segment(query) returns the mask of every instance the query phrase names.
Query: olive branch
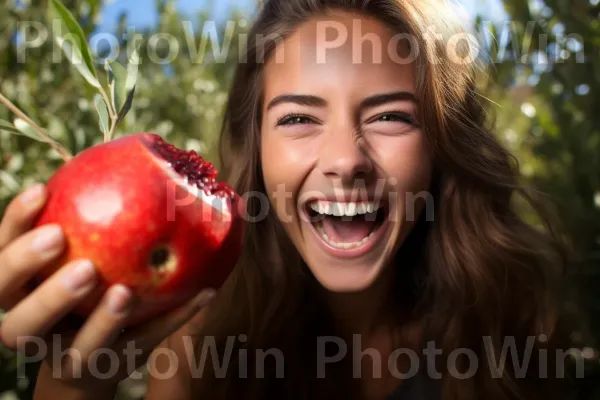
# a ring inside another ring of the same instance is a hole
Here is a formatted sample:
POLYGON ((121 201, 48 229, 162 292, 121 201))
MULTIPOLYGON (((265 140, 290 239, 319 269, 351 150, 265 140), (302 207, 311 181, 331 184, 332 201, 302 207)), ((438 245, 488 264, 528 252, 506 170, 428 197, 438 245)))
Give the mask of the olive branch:
MULTIPOLYGON (((118 125, 124 118, 131 108, 135 91, 140 60, 137 48, 134 48, 125 67, 117 62, 106 59, 104 65, 107 76, 105 87, 100 81, 82 28, 73 15, 59 0, 49 0, 48 15, 48 20, 53 22, 52 34, 55 41, 66 56, 70 63, 97 92, 94 98, 94 106, 98 116, 99 127, 103 134, 105 143, 112 140, 118 125)), ((65 162, 70 160, 73 156, 66 148, 52 138, 46 130, 42 128, 0 92, 0 102, 16 116, 12 122, 0 120, 0 130, 30 138, 47 144, 56 151, 65 162)))

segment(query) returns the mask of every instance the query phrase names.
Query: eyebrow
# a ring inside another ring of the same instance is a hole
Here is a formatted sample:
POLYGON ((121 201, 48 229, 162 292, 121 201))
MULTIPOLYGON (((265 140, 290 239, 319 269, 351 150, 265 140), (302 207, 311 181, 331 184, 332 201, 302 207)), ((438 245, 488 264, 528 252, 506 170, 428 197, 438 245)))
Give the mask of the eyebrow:
MULTIPOLYGON (((395 101, 409 101, 417 103, 417 99, 413 93, 405 91, 396 91, 392 92, 379 94, 368 97, 362 101, 359 106, 360 110, 374 107, 395 101)), ((279 104, 286 103, 293 103, 306 106, 323 107, 327 106, 327 101, 321 97, 310 95, 285 94, 283 95, 277 96, 270 101, 267 106, 267 111, 279 104)))

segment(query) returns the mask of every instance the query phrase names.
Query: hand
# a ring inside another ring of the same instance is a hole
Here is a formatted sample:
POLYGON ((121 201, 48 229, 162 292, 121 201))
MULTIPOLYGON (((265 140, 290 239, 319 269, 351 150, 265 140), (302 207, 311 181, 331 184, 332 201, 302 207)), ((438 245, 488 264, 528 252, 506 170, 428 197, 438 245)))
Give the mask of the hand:
POLYGON ((36 217, 45 204, 47 192, 43 185, 36 185, 20 195, 10 203, 0 223, 0 307, 7 311, 0 327, 0 339, 7 348, 25 351, 28 355, 40 353, 40 343, 45 349, 45 354, 39 356, 38 361, 43 359, 52 371, 52 375, 72 387, 88 390, 92 387, 105 387, 107 383, 116 383, 125 378, 146 361, 152 350, 202 309, 215 292, 204 292, 183 306, 130 331, 123 332, 122 327, 135 305, 135 300, 129 289, 121 285, 109 287, 101 302, 87 319, 76 327, 68 327, 63 323, 72 309, 99 285, 99 280, 93 265, 87 260, 78 260, 66 265, 32 291, 28 290, 26 285, 39 271, 58 258, 65 249, 65 239, 59 226, 48 225, 32 229, 36 217), (108 352, 111 358, 104 357, 108 352))

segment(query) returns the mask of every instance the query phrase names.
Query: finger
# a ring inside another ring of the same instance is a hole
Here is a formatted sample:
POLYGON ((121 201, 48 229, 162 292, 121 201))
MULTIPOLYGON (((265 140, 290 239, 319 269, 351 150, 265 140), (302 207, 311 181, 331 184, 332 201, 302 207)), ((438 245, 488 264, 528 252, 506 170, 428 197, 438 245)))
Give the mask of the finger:
POLYGON ((120 332, 132 308, 134 298, 130 290, 126 287, 122 285, 113 285, 105 294, 100 304, 88 318, 72 344, 70 353, 73 353, 82 360, 87 360, 95 350, 100 348, 111 347, 116 337, 120 332))
POLYGON ((189 302, 159 318, 146 323, 125 334, 119 341, 120 344, 124 349, 129 341, 134 340, 137 349, 145 353, 152 351, 157 346, 167 337, 171 335, 209 303, 216 294, 215 289, 206 289, 189 302))
POLYGON ((1 308, 7 311, 11 309, 26 297, 29 294, 25 290, 17 288, 13 290, 9 293, 2 293, 0 296, 0 308, 1 308))
POLYGON ((6 207, 4 215, 0 224, 0 250, 7 246, 10 242, 30 229, 38 213, 44 204, 47 196, 47 192, 45 186, 41 184, 36 184, 19 195, 6 207))
POLYGON ((15 290, 21 289, 27 281, 52 260, 59 256, 65 248, 65 239, 62 231, 60 227, 54 224, 50 224, 35 229, 19 237, 8 245, 0 254, 0 306, 8 308, 7 298, 11 297, 15 290))
POLYGON ((0 326, 0 339, 8 347, 12 349, 18 349, 21 342, 29 336, 42 337, 60 320, 68 313, 96 286, 98 279, 93 265, 88 260, 82 260, 68 264, 50 278, 44 282, 28 296, 6 314, 0 326))

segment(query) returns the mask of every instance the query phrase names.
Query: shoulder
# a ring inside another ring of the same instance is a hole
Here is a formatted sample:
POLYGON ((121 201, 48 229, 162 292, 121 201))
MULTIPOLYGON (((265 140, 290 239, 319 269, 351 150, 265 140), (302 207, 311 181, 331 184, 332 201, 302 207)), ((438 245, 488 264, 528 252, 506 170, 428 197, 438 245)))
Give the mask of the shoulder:
POLYGON ((190 391, 193 376, 192 369, 194 357, 193 350, 195 344, 194 340, 199 329, 203 325, 206 309, 198 313, 185 324, 155 348, 148 361, 148 385, 145 400, 161 400, 165 398, 190 399, 193 397, 190 391))

